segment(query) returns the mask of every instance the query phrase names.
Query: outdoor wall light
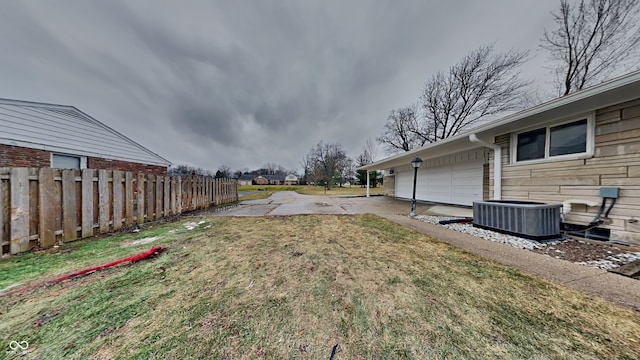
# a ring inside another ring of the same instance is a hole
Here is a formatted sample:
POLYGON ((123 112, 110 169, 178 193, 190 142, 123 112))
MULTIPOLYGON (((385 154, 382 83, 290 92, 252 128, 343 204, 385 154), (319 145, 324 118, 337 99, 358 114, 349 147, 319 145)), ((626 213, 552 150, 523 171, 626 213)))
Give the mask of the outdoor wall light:
POLYGON ((415 217, 416 213, 416 191, 417 173, 418 169, 421 165, 422 163, 422 159, 418 157, 415 157, 411 162, 411 164, 414 169, 414 170, 413 193, 411 205, 411 211, 410 215, 411 217, 415 217))

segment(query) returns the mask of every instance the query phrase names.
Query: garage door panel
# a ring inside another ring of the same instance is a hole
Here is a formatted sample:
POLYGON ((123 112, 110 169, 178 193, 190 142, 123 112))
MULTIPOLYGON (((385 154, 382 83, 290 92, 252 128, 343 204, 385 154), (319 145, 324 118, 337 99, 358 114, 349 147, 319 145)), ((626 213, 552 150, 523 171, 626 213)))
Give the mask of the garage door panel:
MULTIPOLYGON (((455 155, 446 160, 426 162, 418 171, 418 176, 416 188, 416 198, 420 200, 463 205, 471 205, 473 201, 481 200, 483 191, 483 165, 484 161, 482 157, 464 162, 455 162, 455 155)), ((396 172, 396 197, 411 198, 413 185, 413 170, 396 172)))

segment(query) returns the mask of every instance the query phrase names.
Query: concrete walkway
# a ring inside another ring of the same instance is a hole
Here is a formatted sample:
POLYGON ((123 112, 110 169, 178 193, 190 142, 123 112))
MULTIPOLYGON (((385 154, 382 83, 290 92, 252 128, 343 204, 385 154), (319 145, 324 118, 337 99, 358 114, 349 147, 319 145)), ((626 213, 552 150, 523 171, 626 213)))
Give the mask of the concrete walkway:
MULTIPOLYGON (((521 249, 517 249, 503 244, 486 240, 409 218, 410 202, 378 196, 372 198, 336 196, 311 196, 301 195, 294 192, 279 192, 272 195, 269 199, 241 202, 237 208, 217 215, 235 216, 295 215, 300 214, 358 214, 369 213, 377 215, 435 238, 487 258, 520 270, 527 273, 559 283, 583 292, 589 295, 598 297, 640 312, 640 281, 602 270, 591 268, 521 249)), ((418 203, 417 214, 462 217, 470 217, 472 212, 469 208, 418 203)))

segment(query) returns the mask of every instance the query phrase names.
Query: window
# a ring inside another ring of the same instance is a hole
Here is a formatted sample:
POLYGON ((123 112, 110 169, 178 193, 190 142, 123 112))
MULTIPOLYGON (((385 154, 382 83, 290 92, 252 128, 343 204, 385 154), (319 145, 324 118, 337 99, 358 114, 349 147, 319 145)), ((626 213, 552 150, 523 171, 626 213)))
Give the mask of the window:
POLYGON ((592 154, 592 149, 593 145, 591 126, 591 116, 580 120, 540 128, 519 133, 512 136, 513 151, 515 155, 514 159, 516 162, 547 159, 564 156, 588 156, 592 154))
POLYGON ((58 154, 52 154, 51 161, 51 168, 70 169, 81 169, 86 168, 86 157, 68 155, 58 154))

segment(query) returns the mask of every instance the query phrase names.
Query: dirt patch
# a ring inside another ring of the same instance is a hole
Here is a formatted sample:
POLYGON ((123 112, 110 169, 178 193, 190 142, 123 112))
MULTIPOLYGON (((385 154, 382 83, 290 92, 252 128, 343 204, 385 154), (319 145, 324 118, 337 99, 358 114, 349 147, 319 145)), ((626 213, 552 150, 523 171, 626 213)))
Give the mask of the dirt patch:
POLYGON ((548 255, 552 257, 573 262, 585 262, 602 259, 606 258, 610 256, 628 252, 612 245, 588 243, 571 239, 571 240, 562 241, 554 245, 550 245, 546 247, 532 250, 537 253, 548 255))

